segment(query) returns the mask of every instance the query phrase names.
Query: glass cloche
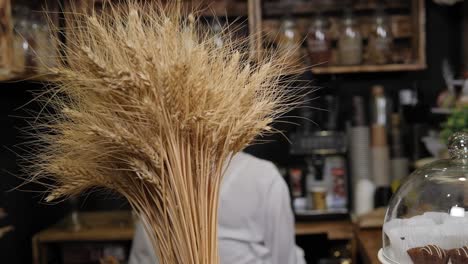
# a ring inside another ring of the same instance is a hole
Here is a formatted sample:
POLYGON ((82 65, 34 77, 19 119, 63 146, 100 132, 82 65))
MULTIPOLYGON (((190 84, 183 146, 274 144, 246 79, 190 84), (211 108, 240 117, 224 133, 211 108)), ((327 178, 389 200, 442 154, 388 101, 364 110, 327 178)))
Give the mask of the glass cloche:
POLYGON ((385 218, 383 229, 383 247, 379 252, 379 260, 385 264, 411 264, 468 263, 468 213, 466 209, 468 205, 468 133, 461 132, 453 135, 449 140, 449 149, 450 159, 437 161, 425 166, 411 174, 394 195, 391 200, 385 218))

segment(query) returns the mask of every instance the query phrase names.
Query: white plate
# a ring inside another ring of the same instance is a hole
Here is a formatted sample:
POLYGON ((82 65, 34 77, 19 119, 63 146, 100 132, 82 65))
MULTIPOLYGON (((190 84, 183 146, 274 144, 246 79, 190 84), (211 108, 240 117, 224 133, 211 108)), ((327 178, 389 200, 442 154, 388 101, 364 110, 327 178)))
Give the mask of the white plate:
POLYGON ((396 263, 392 261, 393 262, 389 262, 384 256, 383 253, 383 249, 381 248, 378 253, 378 257, 379 261, 383 264, 396 264, 396 263))

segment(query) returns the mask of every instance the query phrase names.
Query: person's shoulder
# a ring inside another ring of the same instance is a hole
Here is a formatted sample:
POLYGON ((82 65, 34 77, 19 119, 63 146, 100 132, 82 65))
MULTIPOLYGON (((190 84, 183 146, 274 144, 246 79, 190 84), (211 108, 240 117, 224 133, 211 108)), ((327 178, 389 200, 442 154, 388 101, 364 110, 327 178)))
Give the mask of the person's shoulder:
POLYGON ((273 162, 256 157, 246 153, 239 153, 246 166, 243 169, 242 176, 242 181, 248 182, 250 186, 254 188, 257 196, 263 196, 267 200, 274 203, 274 201, 281 202, 285 197, 289 197, 287 184, 280 173, 277 167, 273 162))
POLYGON ((277 170, 276 166, 271 161, 259 158, 255 156, 248 153, 243 152, 239 152, 241 153, 236 154, 236 158, 239 158, 240 160, 244 160, 248 165, 253 166, 261 167, 265 169, 277 170))
POLYGON ((244 173, 251 174, 255 174, 256 178, 262 181, 266 180, 270 181, 274 181, 282 178, 278 169, 274 163, 270 161, 256 157, 250 154, 243 152, 241 152, 236 155, 235 159, 242 162, 244 165, 244 173))

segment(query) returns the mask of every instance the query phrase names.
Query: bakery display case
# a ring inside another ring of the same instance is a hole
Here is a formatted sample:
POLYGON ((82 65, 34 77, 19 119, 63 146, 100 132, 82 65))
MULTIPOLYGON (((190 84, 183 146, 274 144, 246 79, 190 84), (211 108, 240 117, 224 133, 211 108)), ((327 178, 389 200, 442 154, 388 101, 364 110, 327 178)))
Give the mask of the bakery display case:
POLYGON ((383 247, 379 252, 379 259, 383 264, 405 263, 424 264, 449 263, 455 264, 462 263, 468 263, 468 216, 464 211, 468 204, 468 133, 458 132, 453 135, 448 142, 450 158, 429 164, 410 175, 391 199, 383 227, 383 247))

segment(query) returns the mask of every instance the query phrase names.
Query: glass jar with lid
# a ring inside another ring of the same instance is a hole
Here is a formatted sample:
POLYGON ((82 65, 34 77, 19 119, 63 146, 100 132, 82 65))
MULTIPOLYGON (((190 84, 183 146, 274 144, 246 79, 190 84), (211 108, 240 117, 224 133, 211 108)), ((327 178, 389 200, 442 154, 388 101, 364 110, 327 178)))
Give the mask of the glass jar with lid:
POLYGON ((32 53, 31 40, 31 25, 29 19, 30 15, 29 10, 26 6, 16 5, 13 10, 14 33, 13 38, 13 53, 14 57, 13 62, 13 71, 17 73, 21 73, 25 72, 29 63, 29 57, 32 53))
POLYGON ((287 56, 288 60, 286 63, 290 66, 294 67, 295 66, 299 66, 302 62, 301 50, 301 46, 302 38, 297 28, 296 22, 289 16, 287 16, 282 19, 280 27, 280 32, 278 36, 278 40, 277 43, 279 51, 287 56))
POLYGON ((367 63, 372 64, 387 64, 392 62, 392 54, 393 38, 391 29, 389 19, 386 15, 382 9, 379 9, 374 17, 369 36, 366 55, 367 63))
POLYGON ((48 22, 47 22, 45 17, 39 14, 34 14, 31 21, 32 25, 32 31, 34 42, 34 56, 33 60, 36 71, 41 74, 47 74, 53 68, 57 65, 59 59, 57 55, 57 41, 56 37, 52 31, 48 22))
POLYGON ((450 159, 437 161, 430 164, 416 171, 407 178, 391 199, 385 218, 383 229, 383 247, 378 254, 380 261, 385 264, 406 264, 411 263, 415 264, 448 263, 456 264, 461 263, 468 263, 468 214, 466 210, 468 206, 468 133, 458 131, 449 140, 449 147, 450 159))
POLYGON ((356 20, 352 13, 353 12, 349 9, 345 11, 345 15, 343 19, 338 41, 338 57, 340 65, 354 65, 361 64, 362 60, 362 36, 356 20))
POLYGON ((329 23, 323 16, 319 14, 313 20, 308 31, 307 38, 307 42, 308 52, 312 66, 317 65, 325 65, 329 63, 331 59, 332 51, 332 40, 331 35, 329 29, 329 23))
POLYGON ((223 32, 223 28, 222 23, 221 21, 217 19, 213 19, 213 20, 210 27, 211 27, 211 30, 214 36, 213 39, 214 43, 217 48, 222 48, 224 45, 223 32))

